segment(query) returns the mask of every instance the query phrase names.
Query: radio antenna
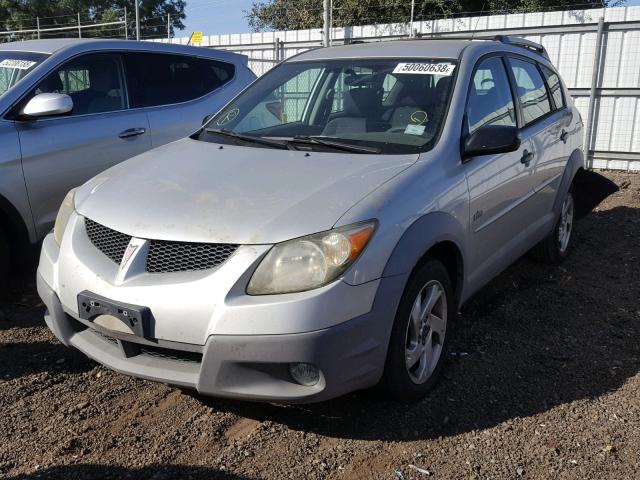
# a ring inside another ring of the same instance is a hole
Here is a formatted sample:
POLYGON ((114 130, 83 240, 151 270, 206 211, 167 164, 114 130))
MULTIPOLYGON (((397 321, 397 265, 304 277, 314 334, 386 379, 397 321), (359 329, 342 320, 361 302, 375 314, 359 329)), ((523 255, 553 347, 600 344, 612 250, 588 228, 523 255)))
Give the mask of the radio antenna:
POLYGON ((471 39, 472 41, 475 37, 475 36, 477 29, 478 24, 481 17, 485 10, 485 8, 487 4, 487 0, 485 0, 483 3, 480 13, 476 21, 476 23, 472 32, 471 39))

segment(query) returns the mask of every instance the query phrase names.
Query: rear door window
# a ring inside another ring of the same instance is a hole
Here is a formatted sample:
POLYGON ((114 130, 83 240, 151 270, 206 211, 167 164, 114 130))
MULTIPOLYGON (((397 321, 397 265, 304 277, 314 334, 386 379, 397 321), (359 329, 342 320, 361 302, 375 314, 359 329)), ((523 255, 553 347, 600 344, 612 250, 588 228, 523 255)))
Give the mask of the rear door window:
POLYGON ((131 107, 149 107, 179 103, 195 99, 210 93, 231 80, 235 72, 235 66, 229 63, 208 59, 183 55, 152 53, 125 53, 125 65, 131 107))
POLYGON ((516 90, 522 111, 525 126, 529 124, 551 112, 551 104, 544 81, 538 69, 534 63, 510 57, 509 61, 516 83, 516 90))

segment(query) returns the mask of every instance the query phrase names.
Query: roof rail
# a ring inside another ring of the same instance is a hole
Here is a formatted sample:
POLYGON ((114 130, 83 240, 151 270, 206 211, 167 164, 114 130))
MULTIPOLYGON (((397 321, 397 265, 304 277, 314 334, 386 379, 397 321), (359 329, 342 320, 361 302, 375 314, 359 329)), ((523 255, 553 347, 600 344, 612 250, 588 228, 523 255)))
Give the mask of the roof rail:
POLYGON ((545 48, 541 44, 519 37, 503 35, 496 35, 493 39, 501 43, 520 47, 534 51, 549 60, 549 56, 545 48))

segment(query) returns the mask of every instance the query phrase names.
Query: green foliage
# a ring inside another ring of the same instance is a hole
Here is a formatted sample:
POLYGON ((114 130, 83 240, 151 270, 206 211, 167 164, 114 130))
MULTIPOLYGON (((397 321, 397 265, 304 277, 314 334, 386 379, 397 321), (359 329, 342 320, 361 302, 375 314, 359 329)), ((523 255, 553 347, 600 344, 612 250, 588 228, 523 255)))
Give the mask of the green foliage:
MULTIPOLYGON (((77 13, 80 13, 82 24, 119 21, 124 19, 124 7, 128 8, 127 27, 130 39, 135 37, 135 0, 0 0, 0 29, 7 31, 29 29, 35 29, 37 24, 36 18, 40 18, 40 27, 44 29, 77 25, 77 13)), ((167 14, 171 14, 171 35, 175 29, 184 30, 185 10, 186 0, 142 0, 140 10, 141 28, 143 37, 158 36, 167 36, 167 14)), ((105 26, 83 30, 83 37, 93 36, 124 37, 124 26, 105 26)), ((62 37, 71 37, 76 36, 75 30, 42 33, 41 38, 62 37)), ((0 36, 1 42, 4 36, 0 36)))
MULTIPOLYGON (((477 15, 481 12, 485 15, 503 11, 516 12, 559 10, 567 10, 580 3, 579 8, 599 8, 603 6, 616 6, 622 4, 625 0, 582 1, 578 0, 415 0, 414 20, 463 16, 465 12, 477 15)), ((249 11, 244 12, 253 31, 321 28, 323 20, 322 9, 323 0, 267 0, 254 2, 249 11)), ((411 0, 333 0, 333 26, 342 26, 402 22, 408 22, 411 15, 411 0)))

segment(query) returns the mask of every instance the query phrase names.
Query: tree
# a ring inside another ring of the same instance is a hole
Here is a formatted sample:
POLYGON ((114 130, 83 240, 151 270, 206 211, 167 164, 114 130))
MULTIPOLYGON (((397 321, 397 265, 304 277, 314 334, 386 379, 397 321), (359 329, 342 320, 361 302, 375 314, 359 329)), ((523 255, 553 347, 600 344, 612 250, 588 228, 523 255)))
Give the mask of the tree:
MULTIPOLYGON (((0 30, 12 30, 35 29, 38 17, 42 29, 77 25, 77 14, 80 13, 82 24, 112 22, 124 19, 124 9, 127 8, 127 27, 129 38, 135 38, 135 0, 0 0, 0 30)), ((184 13, 186 0, 140 0, 140 12, 141 36, 148 37, 167 36, 167 15, 170 15, 171 23, 170 27, 172 36, 176 29, 180 30, 184 29, 183 21, 186 17, 184 13)), ((83 36, 124 37, 124 26, 105 26, 82 30, 83 36)), ((64 30, 57 32, 42 32, 41 38, 77 36, 75 30, 64 30)))
MULTIPOLYGON (((479 13, 487 15, 500 11, 521 12, 547 10, 567 10, 576 4, 576 0, 415 0, 415 19, 447 18, 469 14, 478 15, 479 13)), ((249 25, 255 31, 321 28, 323 20, 323 0, 269 0, 254 2, 249 10, 245 12, 249 25)), ((333 0, 333 26, 360 25, 382 23, 409 22, 411 10, 411 0, 333 0)), ((580 8, 599 8, 603 6, 618 6, 626 0, 605 0, 599 1, 587 0, 581 3, 580 8)))

